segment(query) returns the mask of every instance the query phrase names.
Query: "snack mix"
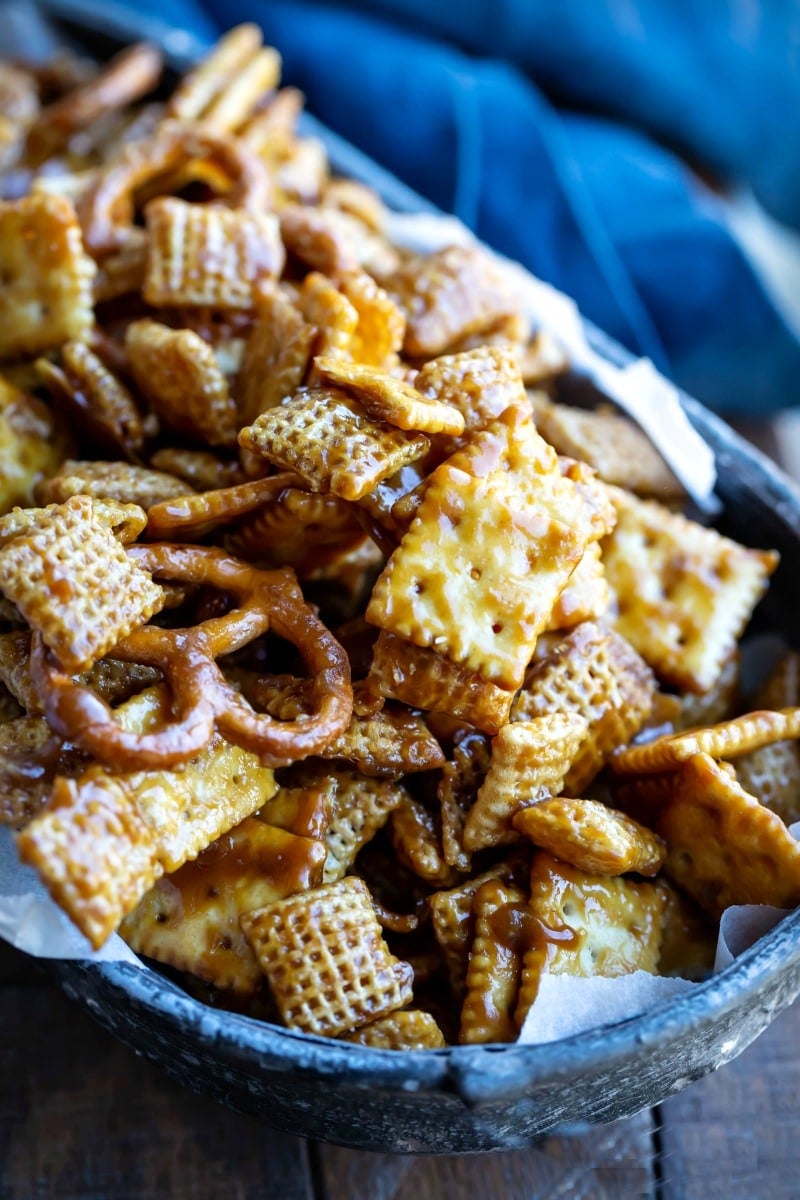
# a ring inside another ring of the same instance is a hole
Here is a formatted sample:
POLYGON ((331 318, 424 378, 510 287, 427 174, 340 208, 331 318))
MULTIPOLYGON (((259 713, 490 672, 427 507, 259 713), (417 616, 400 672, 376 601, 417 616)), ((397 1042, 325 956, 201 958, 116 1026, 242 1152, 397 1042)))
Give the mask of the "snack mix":
POLYGON ((730 904, 800 904, 800 847, 786 827, 800 816, 800 659, 787 653, 748 704, 739 679, 739 640, 778 562, 775 552, 746 548, 683 515, 681 488, 641 432, 617 413, 558 401, 566 360, 546 333, 531 329, 502 270, 486 250, 455 245, 421 256, 391 242, 381 201, 363 184, 331 175, 323 146, 295 131, 303 98, 279 84, 280 60, 253 25, 236 27, 161 101, 159 52, 134 45, 101 70, 67 56, 39 66, 0 63, 0 760, 2 820, 14 829, 19 854, 95 948, 115 932, 205 1001, 304 1031, 391 1050, 516 1040, 545 973, 614 976, 638 970, 699 978, 711 968, 719 914, 730 904))

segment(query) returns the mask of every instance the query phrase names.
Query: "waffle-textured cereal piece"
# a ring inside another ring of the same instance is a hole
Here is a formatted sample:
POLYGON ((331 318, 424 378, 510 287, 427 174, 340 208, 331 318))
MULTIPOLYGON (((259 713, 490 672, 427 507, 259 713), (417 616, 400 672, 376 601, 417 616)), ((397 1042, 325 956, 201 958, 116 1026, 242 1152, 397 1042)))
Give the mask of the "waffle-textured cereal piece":
POLYGON ((74 496, 88 496, 96 500, 114 500, 123 505, 135 505, 145 509, 185 495, 188 489, 186 482, 169 473, 119 461, 110 462, 89 460, 83 461, 67 458, 56 473, 37 487, 37 499, 43 503, 62 503, 74 496))
POLYGON ((404 314, 392 298, 370 275, 363 271, 346 272, 341 278, 340 285, 342 293, 357 312, 358 321, 349 345, 349 353, 354 362, 376 366, 387 371, 396 365, 404 341, 406 323, 404 314))
POLYGON ((336 562, 364 541, 364 532, 350 505, 336 495, 311 493, 286 485, 257 511, 239 521, 226 539, 226 545, 238 556, 265 566, 291 566, 300 578, 305 578, 324 567, 336 562))
POLYGON ((422 456, 429 442, 422 434, 410 435, 366 417, 342 390, 331 388, 301 388, 292 397, 258 417, 255 423, 240 430, 240 445, 261 455, 275 465, 295 471, 313 491, 330 492, 346 500, 357 500, 382 479, 392 474, 405 464, 422 456))
POLYGON ((190 329, 172 329, 153 320, 146 319, 130 323, 126 331, 125 342, 129 367, 139 390, 165 427, 214 446, 235 445, 238 426, 237 408, 211 346, 190 329))
POLYGON ((501 862, 478 875, 459 884, 455 887, 433 893, 427 899, 433 933, 444 959, 453 996, 460 1005, 463 1001, 466 991, 466 981, 470 949, 474 933, 473 899, 480 887, 488 881, 510 881, 514 870, 509 862, 501 862))
POLYGON ((184 487, 184 493, 188 490, 208 491, 232 486, 244 480, 239 462, 233 462, 208 451, 181 447, 162 447, 150 457, 150 467, 176 477, 189 485, 189 489, 184 487))
POLYGON ((335 782, 336 788, 332 803, 330 822, 326 833, 327 855, 324 870, 324 881, 328 883, 341 879, 352 865, 360 849, 369 842, 386 823, 391 812, 408 798, 408 792, 401 783, 365 776, 358 772, 325 765, 335 782))
MULTIPOLYGON (((759 748, 737 759, 735 766, 738 781, 744 789, 781 817, 788 826, 800 819, 800 744, 795 740, 778 742, 759 748)), ((777 709, 800 704, 800 654, 791 650, 781 658, 753 699, 758 708, 777 709)))
POLYGON ((382 1050, 414 1050, 437 1049, 445 1046, 445 1038, 433 1015, 426 1011, 414 1009, 404 1009, 388 1015, 368 1024, 353 1032, 342 1035, 341 1040, 382 1050))
POLYGON ((486 733, 494 734, 507 722, 515 692, 493 685, 476 672, 455 664, 431 648, 421 647, 382 629, 374 646, 369 682, 381 695, 398 699, 413 707, 450 714, 475 726, 486 733))
POLYGON ((235 392, 242 424, 251 423, 262 413, 276 406, 302 384, 310 358, 316 331, 286 295, 277 288, 265 292, 258 300, 256 321, 247 338, 235 388, 235 392))
POLYGON ((36 364, 40 378, 70 421, 74 421, 100 446, 125 459, 137 457, 144 446, 144 431, 141 416, 130 391, 85 341, 67 342, 61 349, 62 367, 43 359, 36 364))
POLYGON ((389 824, 391 838, 400 862, 426 883, 439 888, 444 888, 453 884, 456 878, 455 871, 445 862, 442 851, 440 834, 434 815, 419 802, 409 796, 391 812, 389 824))
POLYGON ((549 796, 557 795, 587 733, 588 724, 580 714, 552 712, 549 716, 537 717, 529 721, 517 721, 503 727, 492 742, 492 753, 488 771, 466 820, 464 828, 464 845, 470 851, 517 841, 519 836, 512 827, 512 818, 518 809, 549 796))
POLYGON ((667 844, 666 873, 712 917, 719 917, 726 907, 737 904, 761 904, 793 908, 800 900, 800 847, 779 816, 744 791, 727 767, 701 752, 684 763, 672 778, 672 795, 659 811, 655 829, 667 844))
POLYGON ((35 486, 57 469, 65 450, 65 438, 58 428, 50 411, 40 400, 22 391, 0 375, 0 513, 4 513, 16 505, 28 505, 33 503, 35 486))
POLYGON ((456 408, 463 416, 466 430, 472 431, 486 428, 510 406, 523 406, 526 402, 525 391, 518 364, 518 354, 511 344, 499 346, 481 346, 473 350, 438 357, 422 365, 415 381, 415 387, 427 398, 456 408))
POLYGON ((224 131, 236 130, 250 114, 254 104, 266 92, 277 86, 280 73, 280 58, 276 51, 262 47, 262 35, 257 25, 245 22, 226 33, 198 65, 184 75, 168 101, 167 116, 184 121, 204 121, 224 131))
POLYGON ((561 454, 589 464, 605 482, 624 487, 639 495, 657 497, 662 501, 682 499, 684 493, 680 484, 645 434, 630 420, 607 406, 593 411, 551 402, 541 391, 534 397, 534 414, 537 426, 543 437, 561 454))
POLYGON ((389 287, 408 317, 404 348, 409 355, 427 358, 443 353, 455 342, 471 334, 489 329, 501 318, 515 313, 519 306, 499 269, 487 253, 477 248, 454 245, 427 256, 409 256, 400 266, 391 279, 389 287))
POLYGON ((323 382, 341 387, 354 397, 370 417, 407 431, 455 435, 464 431, 464 418, 457 408, 434 399, 429 401, 414 387, 395 376, 370 365, 333 358, 316 358, 316 368, 323 382))
POLYGON ((800 708, 793 707, 776 711, 755 711, 708 728, 665 735, 651 742, 623 748, 614 753, 610 761, 613 770, 620 774, 646 774, 672 771, 698 754, 706 754, 716 759, 730 759, 781 741, 800 737, 800 708))
POLYGON ((0 293, 0 362, 29 357, 61 346, 64 341, 84 336, 93 324, 92 288, 96 265, 84 250, 79 222, 73 205, 67 198, 54 195, 32 194, 19 200, 0 202, 0 277, 4 281, 0 293))
POLYGON ((512 711, 512 720, 529 720, 553 712, 576 713, 588 722, 588 732, 563 783, 567 794, 578 795, 591 782, 615 749, 626 745, 642 726, 652 707, 656 683, 648 666, 622 637, 598 623, 585 622, 557 644, 552 653, 532 666, 512 711))
POLYGON ((148 238, 146 274, 142 294, 149 304, 156 306, 207 306, 224 310, 253 309, 260 288, 278 276, 283 268, 284 254, 275 214, 214 206, 190 204, 173 197, 162 197, 149 202, 145 213, 148 238))
MULTIPOLYGON (((317 331, 312 350, 313 356, 349 356, 351 343, 359 322, 359 313, 350 301, 327 276, 313 270, 304 279, 298 294, 297 302, 303 316, 317 331)), ((314 379, 312 370, 305 382, 312 383, 314 379)))
POLYGON ((272 904, 242 917, 242 926, 269 981, 270 987, 287 1026, 317 1035, 334 1036, 359 1027, 405 1006, 412 998, 413 972, 409 964, 395 959, 384 942, 367 887, 360 879, 350 877, 272 904))
POLYGON ((604 565, 616 606, 615 628, 626 637, 662 680, 678 688, 702 693, 713 685, 764 590, 779 558, 774 552, 749 549, 654 502, 641 500, 616 487, 611 493, 618 517, 616 528, 604 545, 604 565))
POLYGON ((512 691, 519 687, 539 634, 549 620, 553 606, 582 555, 589 536, 552 516, 547 502, 540 504, 541 480, 554 473, 555 459, 519 410, 509 409, 487 430, 476 433, 468 445, 437 468, 431 476, 415 519, 376 583, 366 613, 369 622, 422 646, 431 647, 496 685, 512 691))
POLYGON ((395 255, 382 238, 377 236, 357 217, 350 213, 332 208, 315 207, 304 204, 286 204, 280 208, 280 228, 283 241, 288 251, 311 269, 334 276, 363 269, 381 274, 395 265, 395 255))
POLYGON ((665 851, 662 841, 648 829, 625 814, 593 800, 558 797, 540 801, 517 812, 512 821, 514 829, 528 837, 536 845, 556 858, 590 874, 605 875, 618 875, 632 872, 649 876, 655 875, 663 864, 665 851))
POLYGON ((635 881, 622 876, 591 875, 542 853, 534 856, 531 872, 530 911, 538 922, 538 930, 524 956, 516 1022, 521 1026, 536 997, 542 973, 614 977, 642 970, 656 974, 662 938, 665 896, 657 884, 646 881, 635 881))
POLYGON ((590 542, 587 546, 585 552, 555 604, 547 628, 551 630, 568 630, 585 621, 597 620, 605 616, 609 609, 611 596, 602 561, 602 550, 599 542, 590 542))
POLYGON ((320 884, 325 850, 322 842, 290 833, 249 816, 176 871, 162 877, 123 921, 119 932, 134 951, 239 995, 255 994, 264 978, 238 922, 243 914, 320 884))
POLYGON ((513 936, 514 921, 512 911, 523 912, 526 896, 520 889, 496 879, 482 884, 473 897, 474 934, 467 971, 466 985, 467 991, 462 1008, 459 1041, 465 1044, 501 1043, 516 1041, 518 1031, 513 1016, 518 994, 522 967, 519 939, 513 936))
POLYGON ((446 863, 463 872, 470 871, 472 855, 464 846, 464 828, 468 813, 474 803, 491 761, 491 747, 488 739, 476 731, 469 731, 459 738, 453 747, 452 758, 445 763, 437 790, 437 798, 439 802, 443 856, 446 863))
MULTIPOLYGON (((21 859, 36 869, 55 900, 96 948, 101 945, 161 875, 175 870, 268 801, 276 787, 272 770, 261 766, 256 755, 231 745, 215 732, 204 750, 180 769, 115 774, 93 763, 75 780, 59 776, 55 779, 46 808, 18 834, 17 844, 21 859)), ((170 707, 167 689, 160 687, 145 690, 115 711, 118 719, 129 731, 145 731, 169 716, 170 707)))
POLYGON ((78 496, 54 509, 32 510, 44 514, 30 533, 17 536, 0 549, 0 585, 4 595, 14 603, 32 628, 38 631, 63 668, 75 672, 85 669, 108 652, 122 638, 162 608, 165 594, 149 575, 128 558, 114 534, 94 516, 92 499, 78 496))

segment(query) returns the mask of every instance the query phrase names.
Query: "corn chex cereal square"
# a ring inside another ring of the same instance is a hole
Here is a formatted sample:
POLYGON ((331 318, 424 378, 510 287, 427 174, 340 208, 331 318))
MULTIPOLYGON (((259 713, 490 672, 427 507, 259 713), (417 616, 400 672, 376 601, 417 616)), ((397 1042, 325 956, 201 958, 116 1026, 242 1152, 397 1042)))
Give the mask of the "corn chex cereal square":
POLYGON ((147 573, 130 560, 110 529, 96 518, 90 498, 78 496, 53 509, 38 510, 44 517, 28 532, 12 539, 0 551, 0 588, 8 600, 15 604, 33 630, 37 630, 65 670, 79 672, 106 654, 122 638, 164 606, 164 592, 147 573))
POLYGON ((422 434, 412 435, 371 420, 339 389, 300 388, 293 396, 259 416, 254 424, 241 430, 239 436, 240 445, 301 476, 314 492, 331 492, 346 500, 357 500, 383 479, 424 454, 429 440, 422 434))
POLYGON ((395 959, 386 946, 365 883, 352 876, 251 912, 242 918, 242 927, 252 945, 286 1024, 316 1035, 334 1036, 357 1028, 406 1005, 412 996, 413 971, 410 965, 395 959))
POLYGON ((145 216, 148 237, 146 274, 142 292, 147 302, 155 306, 206 306, 224 309, 253 309, 260 286, 279 275, 283 267, 285 256, 276 215, 218 206, 190 204, 173 197, 161 197, 147 204, 145 216))
MULTIPOLYGON (((540 451, 538 435, 519 410, 510 409, 486 431, 476 433, 468 445, 440 466, 431 476, 417 514, 374 587, 366 615, 367 621, 421 646, 430 647, 500 687, 513 690, 519 686, 541 630, 547 625, 556 601, 584 552, 589 531, 572 527, 552 514, 552 489, 548 483, 555 462, 540 451)), ((559 477, 559 483, 571 490, 571 482, 559 477)))
POLYGON ((777 564, 776 553, 749 549, 652 501, 643 501, 617 487, 610 491, 618 516, 617 526, 604 544, 604 566, 617 608, 615 628, 624 635, 665 683, 691 691, 702 692, 712 687, 767 584, 767 580, 777 564))
POLYGON ((83 248, 80 226, 72 203, 63 196, 29 195, 17 201, 0 201, 0 361, 26 357, 60 346, 64 341, 84 335, 93 323, 92 283, 96 267, 83 248))

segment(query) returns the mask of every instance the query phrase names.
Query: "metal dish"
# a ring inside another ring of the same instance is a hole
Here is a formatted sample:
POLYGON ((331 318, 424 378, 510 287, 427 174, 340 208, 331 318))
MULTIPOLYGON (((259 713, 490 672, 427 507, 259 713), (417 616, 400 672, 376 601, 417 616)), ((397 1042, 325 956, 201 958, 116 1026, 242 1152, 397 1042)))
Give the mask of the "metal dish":
MULTIPOLYGON (((103 1026, 186 1085, 289 1132, 367 1149, 413 1153, 461 1153, 524 1146, 551 1131, 624 1117, 658 1102, 739 1054, 800 991, 800 911, 791 915, 726 969, 688 993, 636 1018, 551 1044, 459 1047, 423 1052, 383 1052, 305 1035, 208 1007, 148 967, 63 961, 51 965, 67 993, 91 1012, 103 1026)), ((744 542, 779 549, 783 561, 758 619, 795 641, 800 598, 800 493, 772 464, 694 400, 680 398, 688 416, 716 453, 723 513, 719 528, 744 542)), ((194 48, 168 27, 89 0, 60 0, 42 7, 87 48, 102 53, 136 37, 148 36, 172 49, 173 64, 180 69, 194 48)), ((355 150, 323 130, 336 167, 368 181, 396 208, 415 212, 425 203, 355 150)), ((592 346, 613 362, 624 365, 629 355, 597 330, 587 329, 592 346)), ((585 378, 568 379, 567 390, 577 396, 588 388, 585 378)))

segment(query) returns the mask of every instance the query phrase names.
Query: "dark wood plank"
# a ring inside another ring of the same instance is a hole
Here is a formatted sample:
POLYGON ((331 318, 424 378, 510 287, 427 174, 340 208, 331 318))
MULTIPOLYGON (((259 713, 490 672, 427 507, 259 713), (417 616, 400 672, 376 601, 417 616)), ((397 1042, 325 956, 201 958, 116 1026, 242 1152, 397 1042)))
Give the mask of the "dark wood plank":
POLYGON ((800 1004, 781 1014, 763 1035, 737 1059, 662 1105, 659 1111, 661 1151, 661 1200, 797 1200, 800 1171, 800 1139, 797 1132, 800 1119, 800 1004))
POLYGON ((320 1165, 319 1175, 325 1200, 513 1200, 529 1197, 544 1200, 548 1197, 584 1197, 593 1200, 655 1200, 657 1192, 653 1159, 653 1121, 650 1112, 597 1129, 585 1135, 548 1139, 531 1149, 484 1156, 450 1156, 439 1158, 418 1158, 357 1152, 329 1146, 317 1146, 320 1165))
POLYGON ((205 1200, 312 1200, 313 1196, 306 1144, 224 1109, 173 1084, 165 1075, 107 1035, 53 986, 0 987, 0 1200, 205 1200))

